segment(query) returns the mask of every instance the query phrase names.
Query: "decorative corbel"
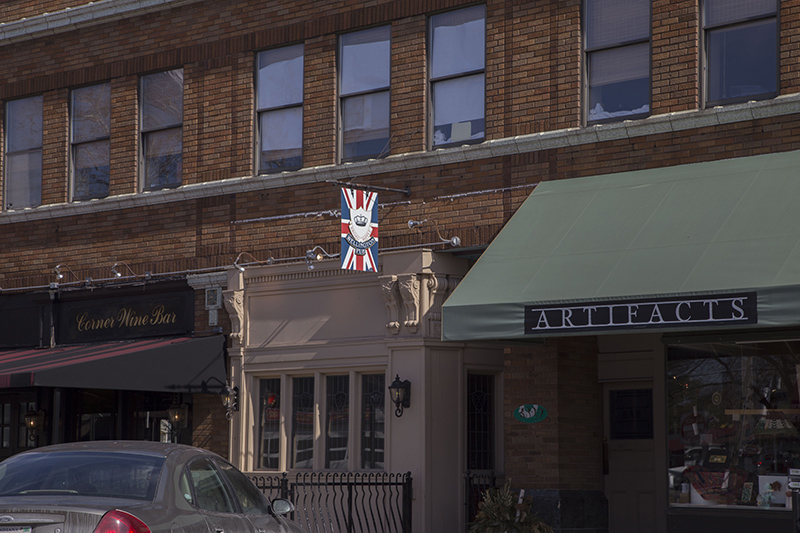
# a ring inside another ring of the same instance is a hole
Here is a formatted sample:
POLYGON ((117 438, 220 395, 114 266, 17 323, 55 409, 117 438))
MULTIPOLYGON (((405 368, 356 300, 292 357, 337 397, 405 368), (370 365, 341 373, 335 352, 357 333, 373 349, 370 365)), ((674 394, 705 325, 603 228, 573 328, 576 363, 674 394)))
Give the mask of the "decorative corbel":
POLYGON ((397 284, 397 276, 391 275, 380 277, 382 292, 387 310, 388 320, 386 327, 395 335, 399 334, 400 324, 398 319, 399 313, 399 307, 396 288, 397 284))
POLYGON ((227 311, 231 321, 231 338, 235 343, 240 344, 244 341, 241 329, 244 318, 244 307, 243 302, 244 290, 230 290, 223 292, 223 300, 227 311))
POLYGON ((400 277, 399 286, 400 291, 403 301, 405 312, 405 319, 403 323, 409 329, 411 333, 416 333, 419 320, 420 292, 420 284, 416 274, 411 274, 400 277))

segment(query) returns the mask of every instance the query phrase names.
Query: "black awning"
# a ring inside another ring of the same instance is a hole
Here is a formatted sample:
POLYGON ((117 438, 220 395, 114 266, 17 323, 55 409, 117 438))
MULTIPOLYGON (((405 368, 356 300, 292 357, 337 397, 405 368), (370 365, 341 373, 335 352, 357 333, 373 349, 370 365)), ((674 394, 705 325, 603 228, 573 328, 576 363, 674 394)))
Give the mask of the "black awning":
POLYGON ((220 393, 226 382, 225 336, 198 337, 178 337, 41 349, 0 351, 0 388, 39 386, 197 393, 220 393))

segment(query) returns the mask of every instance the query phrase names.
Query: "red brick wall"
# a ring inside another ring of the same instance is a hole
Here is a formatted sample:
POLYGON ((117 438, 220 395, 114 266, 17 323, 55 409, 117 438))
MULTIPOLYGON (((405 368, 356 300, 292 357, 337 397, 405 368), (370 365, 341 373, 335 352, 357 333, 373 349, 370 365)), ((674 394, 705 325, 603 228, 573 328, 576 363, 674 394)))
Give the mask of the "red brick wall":
POLYGON ((504 381, 504 420, 505 434, 504 453, 505 475, 515 486, 533 489, 603 490, 602 455, 602 434, 603 430, 602 389, 597 380, 597 348, 595 338, 588 338, 550 339, 546 345, 516 346, 506 350, 504 381), (512 414, 516 408, 528 404, 539 404, 549 411, 547 418, 540 423, 526 424, 515 419, 512 414))

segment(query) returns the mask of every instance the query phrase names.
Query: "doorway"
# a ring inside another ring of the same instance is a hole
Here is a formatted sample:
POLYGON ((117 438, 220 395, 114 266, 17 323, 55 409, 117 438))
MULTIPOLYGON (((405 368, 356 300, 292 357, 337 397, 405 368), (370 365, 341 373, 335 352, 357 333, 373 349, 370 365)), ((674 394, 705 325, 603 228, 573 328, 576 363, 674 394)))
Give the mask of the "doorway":
POLYGON ((650 533, 658 531, 655 483, 655 456, 653 390, 652 380, 604 383, 604 435, 603 440, 605 493, 609 507, 609 527, 611 533, 650 533))

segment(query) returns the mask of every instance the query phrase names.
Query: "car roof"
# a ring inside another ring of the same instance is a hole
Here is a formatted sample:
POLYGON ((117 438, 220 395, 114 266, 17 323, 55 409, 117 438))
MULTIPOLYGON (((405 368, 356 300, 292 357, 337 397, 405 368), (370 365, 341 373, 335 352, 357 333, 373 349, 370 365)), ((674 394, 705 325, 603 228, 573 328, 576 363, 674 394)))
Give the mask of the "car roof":
POLYGON ((119 452, 154 455, 165 457, 174 453, 195 453, 199 455, 217 456, 212 452, 199 448, 181 444, 146 441, 86 441, 82 442, 65 443, 45 446, 23 452, 24 454, 62 452, 119 452))

